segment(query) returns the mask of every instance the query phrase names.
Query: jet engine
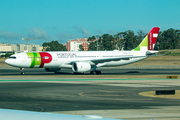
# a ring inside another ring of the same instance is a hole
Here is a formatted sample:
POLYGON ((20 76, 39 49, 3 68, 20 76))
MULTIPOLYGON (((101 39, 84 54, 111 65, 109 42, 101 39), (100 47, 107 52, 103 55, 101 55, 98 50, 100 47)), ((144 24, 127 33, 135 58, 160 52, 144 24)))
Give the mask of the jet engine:
POLYGON ((89 63, 83 62, 76 62, 72 64, 72 70, 75 72, 81 72, 90 71, 91 69, 91 65, 89 63))
POLYGON ((48 72, 56 72, 61 70, 61 68, 45 68, 44 70, 48 72))

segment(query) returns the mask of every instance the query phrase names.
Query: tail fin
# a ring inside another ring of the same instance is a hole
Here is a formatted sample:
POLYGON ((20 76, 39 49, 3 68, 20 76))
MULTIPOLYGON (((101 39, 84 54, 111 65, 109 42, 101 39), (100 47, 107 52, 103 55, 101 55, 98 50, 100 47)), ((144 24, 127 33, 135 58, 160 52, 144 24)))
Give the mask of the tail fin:
POLYGON ((152 29, 147 35, 144 39, 139 45, 139 46, 134 49, 134 51, 144 51, 153 50, 156 42, 156 38, 157 39, 160 28, 158 27, 153 27, 152 29))

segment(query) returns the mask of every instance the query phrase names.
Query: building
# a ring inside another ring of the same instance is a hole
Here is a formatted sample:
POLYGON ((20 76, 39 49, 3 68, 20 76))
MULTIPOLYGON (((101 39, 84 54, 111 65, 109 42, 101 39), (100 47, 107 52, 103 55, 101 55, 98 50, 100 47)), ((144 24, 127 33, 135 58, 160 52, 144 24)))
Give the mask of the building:
POLYGON ((41 46, 40 48, 39 46, 39 51, 43 51, 43 46, 41 46))
POLYGON ((67 42, 67 50, 70 51, 79 51, 79 45, 83 45, 84 52, 85 51, 89 50, 88 49, 88 44, 89 44, 87 40, 89 39, 85 38, 78 38, 80 39, 71 40, 67 42))
POLYGON ((3 55, 5 55, 7 53, 13 53, 13 52, 10 45, 6 43, 4 44, 0 43, 0 56, 3 55))
POLYGON ((42 51, 42 47, 41 47, 38 45, 32 45, 18 44, 12 44, 4 43, 0 43, 0 56, 3 55, 5 55, 7 53, 17 53, 27 51, 42 51))
POLYGON ((42 49, 40 50, 40 46, 38 45, 32 45, 18 44, 11 44, 12 50, 16 52, 16 53, 21 52, 28 51, 42 51, 42 49))
POLYGON ((0 43, 0 46, 8 46, 10 44, 6 43, 0 43))

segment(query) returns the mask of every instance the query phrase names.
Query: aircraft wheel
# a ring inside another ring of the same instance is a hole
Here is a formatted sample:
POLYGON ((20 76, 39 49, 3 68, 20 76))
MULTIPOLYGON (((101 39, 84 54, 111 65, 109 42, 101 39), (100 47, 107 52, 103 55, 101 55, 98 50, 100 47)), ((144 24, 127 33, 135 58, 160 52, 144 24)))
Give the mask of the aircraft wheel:
POLYGON ((89 73, 93 75, 97 73, 95 71, 91 71, 91 72, 89 73))
POLYGON ((58 72, 54 72, 54 74, 58 74, 58 72))
POLYGON ((101 71, 96 71, 96 74, 101 74, 101 71))
POLYGON ((84 72, 74 72, 74 74, 84 74, 84 72))
POLYGON ((21 75, 24 75, 24 71, 23 73, 24 69, 25 68, 20 68, 21 75))

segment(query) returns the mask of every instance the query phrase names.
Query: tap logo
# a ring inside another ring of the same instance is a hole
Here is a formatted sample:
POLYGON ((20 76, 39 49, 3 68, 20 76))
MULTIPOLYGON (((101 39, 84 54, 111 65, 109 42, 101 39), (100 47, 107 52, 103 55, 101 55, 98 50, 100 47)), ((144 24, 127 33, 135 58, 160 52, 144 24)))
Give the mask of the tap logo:
POLYGON ((31 59, 31 63, 30 68, 37 67, 41 68, 45 65, 44 64, 50 63, 52 61, 52 57, 51 54, 50 54, 46 52, 29 52, 31 53, 27 53, 28 58, 31 59))

